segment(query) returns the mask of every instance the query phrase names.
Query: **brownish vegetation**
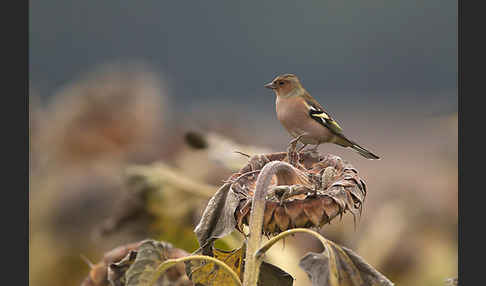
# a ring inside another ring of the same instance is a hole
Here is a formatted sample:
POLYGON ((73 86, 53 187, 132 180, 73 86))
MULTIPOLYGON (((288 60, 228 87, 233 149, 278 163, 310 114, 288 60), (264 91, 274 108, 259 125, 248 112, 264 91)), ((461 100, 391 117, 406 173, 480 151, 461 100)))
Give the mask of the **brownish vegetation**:
MULTIPOLYGON (((171 243, 173 248, 186 252, 170 258, 179 258, 198 249, 200 242, 193 230, 200 220, 208 201, 224 183, 247 164, 249 158, 234 151, 252 155, 267 154, 286 146, 287 141, 276 121, 261 125, 269 132, 261 138, 281 138, 285 140, 261 139, 249 129, 245 129, 225 117, 217 127, 207 123, 208 129, 203 132, 204 145, 186 134, 185 122, 195 118, 183 118, 171 112, 173 98, 158 75, 145 67, 128 65, 105 67, 68 85, 44 102, 32 94, 30 102, 30 241, 29 277, 31 285, 79 285, 88 278, 99 281, 93 269, 108 269, 109 263, 120 262, 133 248, 126 247, 127 253, 107 262, 101 257, 116 247, 150 238, 171 243), (92 261, 102 261, 91 268, 84 262, 80 254, 92 261), (185 138, 193 145, 185 144, 185 138)), ((273 203, 265 222, 267 234, 273 234, 295 227, 321 226, 346 209, 363 211, 354 225, 353 216, 344 216, 339 223, 326 224, 318 232, 328 240, 351 249, 397 285, 439 285, 457 275, 457 152, 457 117, 431 119, 415 129, 402 128, 396 139, 383 140, 375 149, 383 151, 384 159, 378 163, 364 162, 345 151, 321 148, 347 159, 360 171, 356 189, 346 189, 338 201, 322 198, 306 189, 293 198, 287 190, 276 188, 269 198, 273 203), (419 144, 408 138, 411 133, 422 138, 419 144), (358 190, 366 190, 366 202, 358 190), (440 136, 440 140, 431 139, 432 134, 440 136), (322 200, 316 208, 315 198, 322 200), (366 187, 360 183, 361 179, 367 183, 366 187), (438 141, 450 144, 439 145, 438 141), (335 201, 337 208, 331 207, 335 201)), ((321 253, 325 247, 312 237, 299 235, 288 237, 266 252, 266 261, 277 266, 296 279, 293 285, 310 285, 305 272, 298 267, 300 258, 309 252, 321 253)), ((242 199, 235 206, 235 222, 242 232, 249 225, 250 204, 242 199)), ((240 232, 235 230, 215 242, 215 247, 229 251, 240 247, 242 242, 240 232)), ((357 173, 337 164, 337 179, 357 173)), ((324 167, 307 167, 315 175, 324 167)), ((251 186, 256 182, 255 176, 246 178, 251 186)), ((384 132, 389 127, 383 122, 384 132)))

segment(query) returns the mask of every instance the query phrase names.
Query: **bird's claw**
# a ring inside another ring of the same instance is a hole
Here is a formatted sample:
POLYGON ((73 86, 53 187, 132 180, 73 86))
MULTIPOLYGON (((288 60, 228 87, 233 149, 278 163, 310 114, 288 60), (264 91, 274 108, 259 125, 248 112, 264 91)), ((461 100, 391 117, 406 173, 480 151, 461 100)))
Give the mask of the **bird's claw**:
POLYGON ((297 151, 296 150, 297 145, 298 141, 302 138, 303 134, 295 138, 289 142, 287 151, 289 162, 291 165, 295 166, 298 164, 299 160, 299 156, 297 151))
POLYGON ((299 154, 294 150, 296 149, 289 148, 287 152, 288 160, 290 165, 291 164, 293 166, 297 166, 298 163, 300 158, 299 159, 299 154))
POLYGON ((289 147, 293 146, 294 150, 296 148, 298 141, 306 134, 302 134, 297 137, 291 140, 288 145, 289 147))

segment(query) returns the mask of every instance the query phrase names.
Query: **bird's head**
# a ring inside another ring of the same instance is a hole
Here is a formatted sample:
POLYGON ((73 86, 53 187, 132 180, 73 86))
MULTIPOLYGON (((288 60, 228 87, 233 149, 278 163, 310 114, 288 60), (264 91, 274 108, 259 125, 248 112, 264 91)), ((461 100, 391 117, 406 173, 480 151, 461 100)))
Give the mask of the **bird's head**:
POLYGON ((276 77, 273 81, 264 86, 268 88, 273 89, 276 95, 286 97, 286 96, 297 95, 301 92, 305 92, 297 76, 292 74, 283 74, 285 75, 280 75, 276 77))

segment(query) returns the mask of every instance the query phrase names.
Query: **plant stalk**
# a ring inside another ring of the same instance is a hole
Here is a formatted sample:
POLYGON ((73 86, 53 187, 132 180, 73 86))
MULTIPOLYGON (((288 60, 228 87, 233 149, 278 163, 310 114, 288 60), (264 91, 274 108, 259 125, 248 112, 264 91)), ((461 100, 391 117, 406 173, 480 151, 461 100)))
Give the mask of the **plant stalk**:
POLYGON ((259 259, 263 256, 265 252, 269 249, 276 243, 280 240, 290 235, 297 233, 307 233, 312 235, 318 239, 319 239, 322 244, 324 249, 326 249, 327 243, 328 243, 326 239, 321 236, 318 232, 309 229, 303 228, 297 228, 289 230, 288 230, 279 234, 268 241, 255 253, 256 258, 259 259))
POLYGON ((263 234, 263 226, 266 197, 269 185, 273 176, 280 172, 291 173, 295 172, 293 166, 287 163, 280 161, 272 161, 263 167, 257 179, 256 184, 255 193, 253 197, 249 223, 250 232, 247 246, 244 271, 243 282, 243 286, 256 286, 259 278, 260 266, 263 260, 257 258, 256 253, 260 246, 263 234))

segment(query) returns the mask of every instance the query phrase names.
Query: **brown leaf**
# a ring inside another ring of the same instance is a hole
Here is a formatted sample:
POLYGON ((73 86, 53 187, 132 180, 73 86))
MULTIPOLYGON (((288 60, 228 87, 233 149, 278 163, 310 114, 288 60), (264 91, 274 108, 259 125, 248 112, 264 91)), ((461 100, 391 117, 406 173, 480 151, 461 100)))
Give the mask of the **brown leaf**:
POLYGON ((125 274, 128 269, 134 262, 137 255, 137 252, 132 250, 131 252, 120 261, 109 265, 108 272, 107 276, 112 286, 124 286, 126 283, 125 278, 125 274))
POLYGON ((275 212, 274 213, 274 219, 276 223, 277 226, 281 229, 287 229, 290 223, 290 219, 288 215, 286 214, 284 209, 282 208, 277 208, 275 212))
POLYGON ((271 286, 275 285, 282 286, 289 286, 293 285, 293 281, 294 279, 291 275, 274 265, 266 262, 263 262, 260 267, 260 273, 257 285, 262 286, 271 286))
MULTIPOLYGON (((136 284, 142 279, 150 275, 150 270, 153 266, 157 267, 163 260, 168 259, 184 257, 189 254, 185 251, 177 248, 173 248, 171 244, 152 240, 143 240, 143 241, 132 243, 118 247, 104 254, 103 260, 93 266, 88 276, 82 283, 81 286, 114 286, 137 285, 144 285, 142 284, 136 284)), ((169 269, 161 279, 158 285, 171 286, 194 285, 189 280, 185 273, 183 264, 179 264, 169 269)))
POLYGON ((89 274, 82 283, 81 286, 111 286, 108 278, 109 274, 108 268, 110 264, 119 262, 125 257, 132 251, 138 248, 141 242, 134 242, 136 243, 131 243, 121 246, 115 248, 105 253, 103 257, 103 260, 94 265, 92 265, 89 274))
POLYGON ((103 257, 103 260, 104 264, 109 265, 118 262, 129 254, 129 252, 134 251, 138 248, 143 241, 139 241, 139 242, 130 243, 122 246, 117 247, 110 251, 105 253, 103 257))
MULTIPOLYGON (((128 286, 148 286, 158 266, 164 261, 168 259, 183 257, 189 255, 184 251, 179 249, 173 248, 171 244, 164 242, 160 242, 152 240, 146 240, 140 245, 135 259, 125 274, 126 284, 128 286)), ((184 265, 183 263, 179 263, 172 267, 163 275, 159 278, 154 286, 166 286, 179 285, 188 279, 185 274, 184 265)))
POLYGON ((138 178, 131 178, 127 180, 126 187, 116 201, 114 211, 111 216, 104 220, 100 226, 96 229, 94 234, 97 238, 102 236, 106 236, 115 233, 131 222, 137 222, 137 224, 147 223, 148 221, 152 221, 153 216, 146 210, 147 198, 147 192, 151 189, 146 186, 142 179, 138 178))
POLYGON ((314 200, 309 202, 303 206, 304 212, 305 214, 314 225, 321 225, 321 222, 323 218, 323 214, 324 210, 322 207, 321 201, 319 200, 314 200))
POLYGON ((325 248, 324 253, 309 253, 300 260, 299 265, 308 275, 311 280, 313 286, 339 286, 343 285, 352 286, 392 286, 393 283, 371 266, 355 253, 349 249, 338 245, 326 239, 322 239, 326 242, 324 246, 325 248))
MULTIPOLYGON (((234 214, 237 207, 241 205, 241 212, 246 214, 242 217, 238 217, 239 223, 245 223, 246 217, 249 213, 250 205, 240 204, 244 198, 249 196, 249 187, 253 185, 256 179, 258 171, 271 160, 267 155, 255 155, 250 158, 248 164, 241 169, 240 172, 233 174, 228 180, 211 198, 207 205, 199 222, 194 231, 197 237, 202 250, 202 254, 212 256, 212 242, 216 239, 225 236, 234 230, 237 223, 237 219, 234 214), (247 186, 240 188, 232 188, 235 184, 239 186, 242 184, 247 186)), ((279 153, 271 155, 271 158, 276 157, 281 158, 285 153, 279 153)))
POLYGON ((228 182, 222 186, 210 200, 205 210, 199 223, 194 230, 204 255, 210 255, 212 243, 215 239, 222 237, 233 231, 236 225, 236 221, 233 214, 240 200, 239 196, 230 190, 230 184, 228 182))

